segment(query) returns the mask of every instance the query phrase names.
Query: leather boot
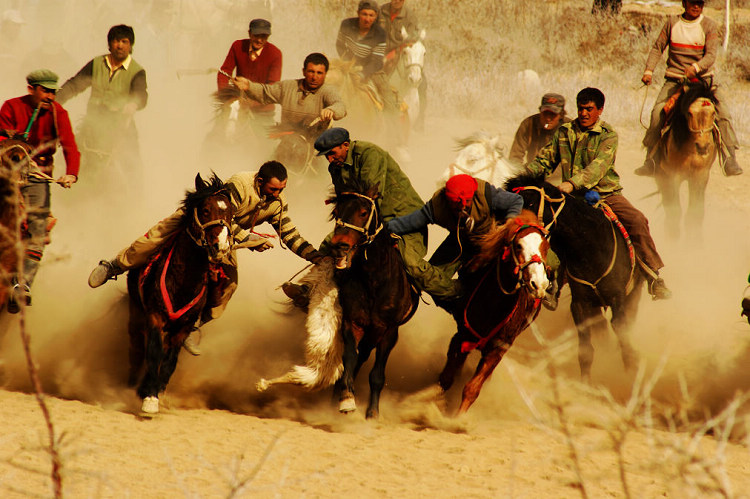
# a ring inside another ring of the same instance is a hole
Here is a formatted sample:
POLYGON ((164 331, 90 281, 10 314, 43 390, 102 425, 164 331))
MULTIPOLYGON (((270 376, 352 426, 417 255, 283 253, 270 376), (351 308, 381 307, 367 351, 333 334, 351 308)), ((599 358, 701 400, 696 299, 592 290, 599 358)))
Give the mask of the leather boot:
POLYGON ((656 162, 652 157, 648 157, 644 162, 642 166, 638 168, 634 171, 635 174, 641 176, 648 176, 653 177, 655 173, 656 166, 656 162))
POLYGON ((667 288, 665 283, 663 279, 657 277, 650 282, 648 288, 653 300, 668 299, 672 297, 672 292, 667 288))
POLYGON ((726 159, 724 165, 724 174, 727 176, 731 176, 740 175, 743 173, 743 169, 739 165, 736 159, 735 150, 731 150, 730 155, 726 159))
POLYGON ((97 266, 91 273, 88 280, 89 287, 95 288, 100 286, 111 279, 116 279, 116 276, 124 273, 126 269, 123 269, 116 260, 106 261, 108 260, 101 260, 97 266))

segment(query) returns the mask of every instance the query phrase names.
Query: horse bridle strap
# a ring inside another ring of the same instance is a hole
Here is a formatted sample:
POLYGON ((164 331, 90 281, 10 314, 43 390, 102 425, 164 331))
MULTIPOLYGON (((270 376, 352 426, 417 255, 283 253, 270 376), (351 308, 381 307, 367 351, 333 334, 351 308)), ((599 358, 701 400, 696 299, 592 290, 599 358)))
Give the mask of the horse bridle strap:
POLYGON ((339 193, 339 196, 351 195, 368 201, 371 203, 370 212, 366 224, 362 227, 347 223, 336 217, 335 224, 338 227, 343 227, 351 229, 364 235, 366 239, 363 244, 370 244, 383 228, 383 224, 379 223, 375 230, 371 235, 368 231, 376 211, 376 203, 374 199, 359 193, 351 191, 339 193))
POLYGON ((565 196, 563 195, 559 198, 552 198, 546 194, 546 192, 542 188, 534 186, 521 186, 513 189, 513 192, 517 193, 524 190, 533 190, 540 193, 540 204, 538 209, 537 216, 540 226, 541 224, 547 232, 555 223, 565 204, 566 200, 565 196), (552 203, 557 202, 561 203, 557 209, 552 211, 552 221, 548 224, 544 225, 543 217, 545 202, 546 201, 552 203))
POLYGON ((513 272, 517 277, 516 286, 509 291, 504 288, 500 274, 500 265, 497 266, 497 282, 500 289, 505 295, 510 295, 516 292, 523 284, 523 272, 526 268, 535 263, 546 265, 539 255, 533 255, 531 259, 523 264, 519 262, 516 252, 512 250, 513 243, 521 230, 528 229, 533 229, 539 232, 545 240, 548 236, 548 232, 543 226, 535 224, 524 224, 517 227, 512 236, 507 247, 513 260, 514 268, 513 272))
POLYGON ((199 237, 196 237, 188 228, 187 231, 188 234, 198 246, 205 248, 208 247, 208 242, 206 239, 206 229, 215 225, 220 225, 226 227, 230 234, 229 241, 230 249, 233 244, 233 239, 231 236, 231 227, 225 220, 219 219, 209 221, 204 224, 200 222, 198 215, 198 209, 194 207, 193 213, 195 222, 200 230, 199 237))

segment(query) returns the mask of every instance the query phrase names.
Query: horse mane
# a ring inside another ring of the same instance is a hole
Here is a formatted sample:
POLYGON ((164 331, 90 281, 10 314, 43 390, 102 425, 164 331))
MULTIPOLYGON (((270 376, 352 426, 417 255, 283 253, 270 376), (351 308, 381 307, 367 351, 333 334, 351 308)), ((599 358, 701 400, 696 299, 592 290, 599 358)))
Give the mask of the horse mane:
POLYGON ((495 152, 503 158, 505 154, 505 151, 497 137, 484 130, 480 130, 466 137, 458 139, 455 139, 456 144, 455 151, 459 151, 473 144, 483 144, 489 153, 495 152))
POLYGON ((203 184, 203 187, 192 190, 187 190, 184 198, 180 206, 187 212, 191 211, 195 207, 204 199, 211 196, 223 193, 230 197, 227 184, 225 184, 214 171, 208 180, 203 180, 198 173, 196 180, 200 179, 203 184))
POLYGON ((527 224, 537 224, 538 222, 536 214, 529 210, 523 209, 521 213, 516 217, 501 224, 494 220, 488 232, 476 235, 471 238, 472 243, 477 247, 478 252, 469 262, 467 266, 470 273, 486 266, 494 260, 510 243, 518 227, 527 224))
MULTIPOLYGON (((360 179, 352 179, 348 185, 348 187, 345 192, 355 192, 364 195, 373 187, 360 179)), ((332 205, 331 212, 329 216, 329 221, 333 221, 335 217, 334 212, 340 197, 342 197, 343 193, 335 191, 330 194, 325 203, 332 205)))
POLYGON ((697 82, 687 84, 684 90, 675 103, 675 111, 672 118, 672 133, 677 147, 684 145, 689 138, 691 133, 688 124, 688 115, 691 104, 698 98, 706 98, 716 105, 717 101, 715 96, 712 90, 710 81, 702 80, 702 79, 697 82))
POLYGON ((517 188, 530 186, 544 189, 545 193, 549 188, 556 189, 553 185, 546 181, 544 174, 540 174, 524 171, 508 179, 503 187, 507 191, 512 191, 517 188))

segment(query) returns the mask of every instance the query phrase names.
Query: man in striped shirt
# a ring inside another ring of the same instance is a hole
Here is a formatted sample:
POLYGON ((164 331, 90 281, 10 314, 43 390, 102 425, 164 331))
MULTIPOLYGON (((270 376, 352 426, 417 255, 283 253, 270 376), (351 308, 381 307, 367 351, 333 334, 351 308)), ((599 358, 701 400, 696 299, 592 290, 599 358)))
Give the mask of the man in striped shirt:
MULTIPOLYGON (((287 172, 285 167, 277 161, 270 161, 263 164, 258 172, 239 172, 225 181, 230 187, 235 212, 232 230, 235 243, 255 251, 265 251, 273 246, 269 240, 254 233, 255 227, 265 222, 270 223, 280 238, 281 243, 302 258, 315 263, 321 258, 321 254, 301 236, 288 215, 288 206, 283 191, 287 183, 287 172)), ((102 260, 89 277, 89 286, 95 288, 131 269, 143 266, 180 227, 185 214, 183 208, 177 211, 154 226, 144 235, 135 240, 131 245, 119 252, 115 259, 108 261, 102 260)), ((214 285, 218 289, 208 295, 215 300, 208 302, 201 319, 201 325, 220 316, 237 287, 237 268, 236 251, 232 251, 222 264, 227 279, 214 285)))
MULTIPOLYGON (((703 15, 704 0, 683 0, 682 4, 685 10, 681 15, 670 17, 663 27, 648 56, 642 82, 647 85, 651 84, 653 71, 664 50, 668 47, 668 55, 666 64, 665 81, 652 111, 650 125, 643 139, 643 144, 647 149, 647 157, 643 165, 634 172, 639 175, 652 176, 660 159, 657 146, 661 136, 661 130, 664 123, 662 112, 666 102, 682 88, 684 78, 688 79, 714 77, 712 67, 716 59, 719 45, 718 27, 716 23, 703 15)), ((727 176, 738 175, 744 172, 736 161, 736 150, 739 145, 726 104, 725 94, 717 85, 714 90, 718 125, 728 155, 723 168, 727 176)))

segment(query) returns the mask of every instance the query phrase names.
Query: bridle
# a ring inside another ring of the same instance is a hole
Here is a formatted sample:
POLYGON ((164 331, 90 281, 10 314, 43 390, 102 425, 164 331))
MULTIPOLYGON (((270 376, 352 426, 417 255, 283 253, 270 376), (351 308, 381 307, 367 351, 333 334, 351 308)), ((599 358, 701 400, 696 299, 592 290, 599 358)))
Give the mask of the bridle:
MULTIPOLYGON (((193 210, 193 214, 195 225, 199 231, 197 235, 192 233, 190 226, 187 230, 187 233, 196 244, 201 248, 208 249, 210 245, 206 236, 206 229, 218 225, 226 227, 228 231, 228 242, 231 249, 234 243, 231 233, 231 226, 225 219, 215 219, 202 224, 198 215, 198 209, 196 206, 193 210)), ((217 194, 222 194, 222 192, 218 192, 217 194)), ((230 197, 227 192, 227 197, 230 197)))
POLYGON ((358 244, 354 247, 370 244, 383 228, 383 223, 379 220, 377 226, 371 234, 369 231, 374 217, 375 217, 377 210, 376 203, 374 199, 359 193, 351 191, 339 193, 339 196, 355 196, 367 200, 370 204, 370 209, 367 221, 362 227, 348 223, 336 217, 334 226, 347 228, 358 232, 364 236, 365 241, 358 244))
POLYGON ((512 272, 517 277, 515 285, 512 289, 506 290, 502 283, 500 272, 500 265, 497 266, 497 281, 500 289, 504 294, 509 295, 513 294, 524 285, 530 289, 530 281, 524 277, 524 270, 532 264, 540 264, 546 267, 546 263, 539 254, 534 254, 531 259, 522 263, 519 259, 517 254, 514 250, 514 243, 518 237, 519 233, 524 230, 529 229, 540 234, 545 241, 549 236, 549 231, 539 224, 524 224, 517 227, 510 240, 502 257, 502 261, 506 261, 511 257, 514 265, 512 272))
POLYGON ((541 225, 546 232, 555 224, 560 213, 564 207, 566 200, 565 196, 563 195, 559 198, 553 198, 546 194, 543 188, 532 186, 522 186, 512 189, 514 193, 519 193, 525 190, 531 190, 539 192, 540 196, 540 201, 537 213, 537 217, 540 227, 541 225), (552 209, 552 219, 549 224, 544 224, 543 216, 544 214, 545 202, 556 203, 561 203, 557 209, 552 209))

